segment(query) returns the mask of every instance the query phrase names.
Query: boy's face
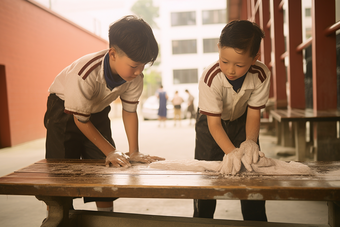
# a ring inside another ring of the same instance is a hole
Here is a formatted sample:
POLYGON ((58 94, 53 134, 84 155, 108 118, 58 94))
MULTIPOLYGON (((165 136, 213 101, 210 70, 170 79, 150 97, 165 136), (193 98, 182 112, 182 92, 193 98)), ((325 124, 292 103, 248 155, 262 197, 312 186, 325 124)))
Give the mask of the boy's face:
POLYGON ((229 80, 235 80, 241 77, 246 74, 251 65, 255 64, 256 60, 258 59, 258 55, 254 58, 249 56, 248 52, 244 53, 240 50, 229 47, 220 47, 220 45, 218 45, 219 51, 219 64, 222 71, 229 80))
POLYGON ((120 77, 126 81, 130 81, 132 80, 142 73, 143 69, 144 71, 145 64, 143 63, 136 62, 132 60, 124 54, 118 54, 115 50, 114 48, 110 48, 109 52, 110 58, 110 64, 111 70, 114 74, 118 74, 120 77))

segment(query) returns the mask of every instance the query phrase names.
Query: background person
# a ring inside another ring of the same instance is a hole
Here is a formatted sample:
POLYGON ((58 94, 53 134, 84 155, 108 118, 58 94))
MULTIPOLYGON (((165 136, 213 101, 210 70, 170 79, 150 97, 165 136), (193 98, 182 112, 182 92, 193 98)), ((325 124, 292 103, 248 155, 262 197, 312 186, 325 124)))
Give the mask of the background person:
POLYGON ((194 104, 194 97, 186 88, 185 92, 188 94, 187 107, 187 113, 189 113, 190 114, 189 119, 189 123, 191 126, 191 119, 195 119, 195 113, 196 115, 194 104))
POLYGON ((182 97, 180 95, 179 97, 178 91, 175 91, 174 98, 173 96, 172 103, 174 107, 174 126, 176 126, 176 123, 178 120, 179 124, 180 126, 181 124, 181 117, 182 119, 181 113, 182 115, 181 110, 181 105, 184 101, 182 97))
POLYGON ((159 99, 159 103, 158 116, 159 123, 158 127, 160 127, 163 122, 164 127, 166 126, 167 112, 167 103, 168 97, 167 93, 163 90, 163 86, 161 85, 156 94, 156 95, 159 99))

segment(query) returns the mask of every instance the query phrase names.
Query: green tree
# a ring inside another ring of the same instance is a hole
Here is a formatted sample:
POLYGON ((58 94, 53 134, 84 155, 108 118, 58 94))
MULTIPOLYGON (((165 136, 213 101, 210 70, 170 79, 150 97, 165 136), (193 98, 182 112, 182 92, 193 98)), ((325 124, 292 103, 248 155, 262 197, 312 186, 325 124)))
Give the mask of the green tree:
POLYGON ((157 24, 154 19, 158 17, 159 17, 159 7, 155 7, 153 4, 153 0, 137 0, 131 8, 131 11, 138 16, 144 19, 151 27, 155 29, 159 28, 157 25, 157 24))
POLYGON ((155 94, 156 90, 158 89, 162 82, 162 78, 159 72, 152 70, 146 70, 143 72, 144 76, 144 81, 143 79, 144 85, 144 89, 143 96, 146 98, 155 94))
MULTIPOLYGON (((157 23, 155 22, 155 18, 159 17, 159 7, 155 7, 153 4, 153 0, 137 0, 131 8, 131 11, 136 15, 142 18, 154 29, 158 29, 157 23)), ((143 94, 144 98, 154 95, 157 90, 162 82, 162 80, 161 73, 155 70, 151 69, 147 68, 149 69, 144 70, 143 75, 144 73, 144 90, 143 94)), ((154 68, 160 64, 160 52, 159 50, 159 55, 153 65, 154 68)))

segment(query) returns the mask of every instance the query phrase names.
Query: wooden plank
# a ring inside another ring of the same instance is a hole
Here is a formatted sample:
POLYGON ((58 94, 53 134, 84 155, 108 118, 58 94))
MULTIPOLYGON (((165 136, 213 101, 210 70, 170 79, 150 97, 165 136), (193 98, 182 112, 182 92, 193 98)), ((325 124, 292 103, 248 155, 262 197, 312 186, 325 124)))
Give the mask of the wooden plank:
POLYGON ((289 139, 290 134, 286 126, 288 122, 293 122, 294 126, 296 150, 298 159, 296 160, 302 161, 306 160, 307 151, 306 148, 306 127, 305 125, 307 121, 312 123, 312 128, 310 137, 314 144, 314 160, 317 161, 340 160, 340 151, 337 145, 339 142, 337 136, 337 122, 340 121, 340 111, 319 111, 313 110, 291 109, 284 110, 280 109, 276 110, 271 110, 270 115, 278 122, 276 128, 278 133, 277 138, 278 136, 279 145, 290 146, 290 144, 285 141, 294 141, 289 139), (332 147, 328 146, 319 146, 319 144, 329 144, 331 143, 336 144, 332 147))
POLYGON ((36 164, 39 163, 43 164, 46 163, 54 163, 52 164, 61 163, 81 163, 83 164, 88 163, 103 164, 103 165, 105 164, 105 160, 99 159, 95 160, 97 159, 43 159, 36 162, 36 164))
MULTIPOLYGON (((201 175, 205 175, 205 172, 178 171, 173 171, 165 170, 150 168, 146 165, 141 164, 135 165, 129 168, 122 168, 106 167, 99 162, 94 162, 91 164, 83 163, 78 160, 68 160, 68 162, 55 160, 49 160, 49 163, 40 164, 43 162, 39 161, 29 166, 24 168, 19 171, 15 171, 14 173, 18 173, 22 172, 27 173, 34 173, 36 172, 52 174, 63 174, 70 173, 68 174, 78 175, 78 171, 87 172, 85 173, 90 174, 97 175, 98 173, 103 174, 109 173, 111 174, 115 173, 130 174, 136 174, 140 175, 147 174, 158 174, 160 173, 168 175, 175 174, 181 174, 183 173, 188 174, 201 175), (56 168, 48 168, 55 166, 60 166, 56 168), (75 170, 77 171, 68 171, 71 169, 75 170)), ((332 171, 340 169, 340 162, 308 162, 304 163, 317 172, 332 171)))
MULTIPOLYGON (((197 174, 197 172, 187 171, 170 171, 160 170, 152 168, 148 168, 148 164, 136 164, 132 163, 132 167, 128 168, 123 168, 105 167, 104 163, 98 162, 84 162, 86 163, 76 162, 55 162, 49 161, 43 165, 39 162, 34 165, 29 166, 16 171, 14 172, 21 173, 19 172, 28 173, 40 173, 61 174, 75 174, 79 175, 86 174, 86 175, 93 174, 108 175, 113 174, 122 174, 126 173, 131 174, 154 174, 165 175, 163 174, 181 175, 185 174, 188 175, 197 174), (75 165, 69 165, 72 163, 75 165)), ((217 173, 207 172, 199 172, 200 175, 218 175, 217 173)))
POLYGON ((246 188, 277 189, 282 188, 282 183, 285 182, 285 188, 316 188, 321 187, 327 189, 329 185, 327 181, 340 181, 337 175, 323 174, 311 176, 293 176, 289 175, 283 176, 232 176, 226 177, 222 176, 194 175, 143 175, 115 174, 110 176, 106 175, 101 176, 89 175, 78 176, 76 175, 51 175, 40 173, 33 174, 29 173, 15 173, 0 179, 0 185, 26 185, 36 187, 40 186, 48 187, 55 186, 78 187, 84 186, 85 187, 112 187, 112 186, 125 188, 132 187, 159 187, 166 188, 170 187, 175 188, 233 188, 238 188, 242 189, 246 188), (309 186, 312 181, 313 187, 309 186))
POLYGON ((312 110, 288 109, 286 110, 281 109, 277 109, 275 110, 271 110, 270 113, 274 119, 275 119, 280 122, 283 121, 297 121, 301 120, 308 121, 339 121, 340 119, 340 111, 317 111, 315 112, 312 110))
MULTIPOLYGON (((96 162, 81 162, 77 160, 48 160, 38 162, 6 176, 0 178, 0 194, 27 195, 35 195, 39 199, 44 200, 51 208, 48 221, 42 226, 56 226, 56 223, 70 223, 67 216, 70 202, 74 197, 116 197, 139 198, 176 198, 191 199, 266 200, 289 200, 340 201, 340 162, 316 162, 306 163, 317 174, 305 176, 270 176, 248 175, 227 176, 196 173, 192 174, 179 174, 174 171, 161 170, 151 171, 143 165, 126 169, 122 168, 112 168, 104 167, 102 161, 96 162)), ((331 220, 337 221, 338 210, 332 208, 331 220)))
MULTIPOLYGON (((150 168, 146 165, 141 164, 133 166, 129 168, 122 168, 106 167, 99 162, 94 162, 91 164, 83 163, 76 160, 68 160, 68 162, 55 160, 50 160, 44 164, 40 161, 13 173, 9 175, 24 173, 47 173, 49 177, 54 174, 69 174, 78 176, 80 171, 89 174, 97 175, 98 173, 103 175, 108 174, 139 174, 137 175, 151 174, 155 175, 156 174, 175 175, 180 174, 191 175, 189 174, 198 175, 211 175, 203 172, 179 171, 173 171, 150 168)), ((332 171, 340 169, 340 162, 308 162, 304 163, 314 170, 319 173, 327 171, 332 171)))
MULTIPOLYGON (((76 162, 54 162, 50 161, 44 164, 40 162, 32 165, 22 170, 0 178, 0 194, 36 195, 53 196, 84 197, 82 196, 101 197, 125 197, 148 198, 189 198, 212 199, 258 199, 273 200, 277 199, 330 200, 340 200, 340 162, 306 163, 318 174, 311 176, 266 176, 252 175, 228 176, 203 174, 199 173, 183 174, 177 174, 173 171, 159 170, 154 174, 150 171, 141 171, 133 168, 127 169, 122 172, 100 173, 99 169, 103 172, 103 168, 94 163, 93 167, 97 168, 97 170, 87 172, 88 164, 76 162), (47 167, 52 165, 62 166, 62 168, 52 169, 46 172, 47 167), (65 171, 69 167, 75 167, 83 171, 65 171), (34 171, 35 167, 42 172, 34 171), (26 169, 29 172, 22 172, 26 169), (46 166, 46 168, 41 168, 41 166, 46 166)), ((117 171, 117 168, 110 168, 117 171)))
MULTIPOLYGON (((333 201, 340 200, 339 189, 340 188, 336 187, 326 189, 322 188, 288 188, 284 187, 278 188, 241 188, 237 187, 221 188, 191 187, 153 187, 149 186, 145 187, 137 186, 128 187, 116 186, 101 186, 95 187, 82 185, 77 187, 71 187, 54 185, 46 187, 27 185, 21 185, 20 188, 11 186, 1 185, 0 190, 6 194, 13 195, 20 194, 46 196, 80 197, 110 197, 133 198, 166 198, 189 199, 200 199, 245 200, 297 200, 320 201, 333 201), (5 193, 7 189, 9 193, 5 193)), ((339 185, 339 182, 335 181, 329 181, 330 184, 339 185)), ((316 182, 314 181, 307 182, 305 183, 313 184, 316 182)))

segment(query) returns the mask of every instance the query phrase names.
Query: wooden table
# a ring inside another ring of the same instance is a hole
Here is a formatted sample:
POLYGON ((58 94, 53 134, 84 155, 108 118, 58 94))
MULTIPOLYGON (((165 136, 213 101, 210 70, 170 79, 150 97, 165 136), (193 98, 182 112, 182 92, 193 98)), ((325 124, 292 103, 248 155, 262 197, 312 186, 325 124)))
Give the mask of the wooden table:
POLYGON ((340 162, 317 162, 305 163, 318 174, 311 176, 259 176, 255 174, 244 176, 225 177, 216 174, 201 172, 168 171, 148 168, 144 165, 137 165, 130 168, 119 168, 105 167, 103 161, 90 160, 42 160, 27 167, 0 178, 0 194, 15 195, 32 195, 43 201, 50 207, 47 221, 41 226, 107 226, 114 221, 118 222, 120 226, 173 226, 194 226, 198 223, 202 226, 211 226, 212 222, 216 226, 230 225, 235 226, 288 226, 275 223, 268 223, 205 219, 126 214, 91 211, 70 211, 73 197, 117 197, 140 198, 172 198, 195 199, 258 200, 296 200, 329 201, 329 220, 330 226, 340 226, 340 162))
POLYGON ((333 139, 332 142, 337 141, 336 122, 340 121, 340 111, 315 111, 307 109, 278 109, 274 110, 270 110, 270 114, 276 121, 280 123, 277 128, 278 138, 279 144, 285 146, 293 146, 293 142, 295 141, 295 146, 297 155, 297 160, 301 161, 305 161, 307 156, 306 135, 306 122, 311 122, 310 133, 310 140, 314 141, 313 135, 315 130, 313 129, 312 124, 316 122, 320 126, 318 131, 315 131, 320 134, 315 138, 314 147, 315 148, 314 161, 321 160, 339 160, 340 154, 335 156, 335 159, 330 159, 330 155, 324 151, 330 150, 329 148, 323 149, 318 140, 318 138, 324 139, 325 138, 329 139, 333 139), (289 133, 289 122, 293 122, 293 132, 294 138, 291 137, 291 133, 289 133), (333 124, 328 127, 325 122, 333 124), (324 124, 325 126, 321 128, 321 124, 324 124), (321 133, 325 136, 320 136, 321 133))

